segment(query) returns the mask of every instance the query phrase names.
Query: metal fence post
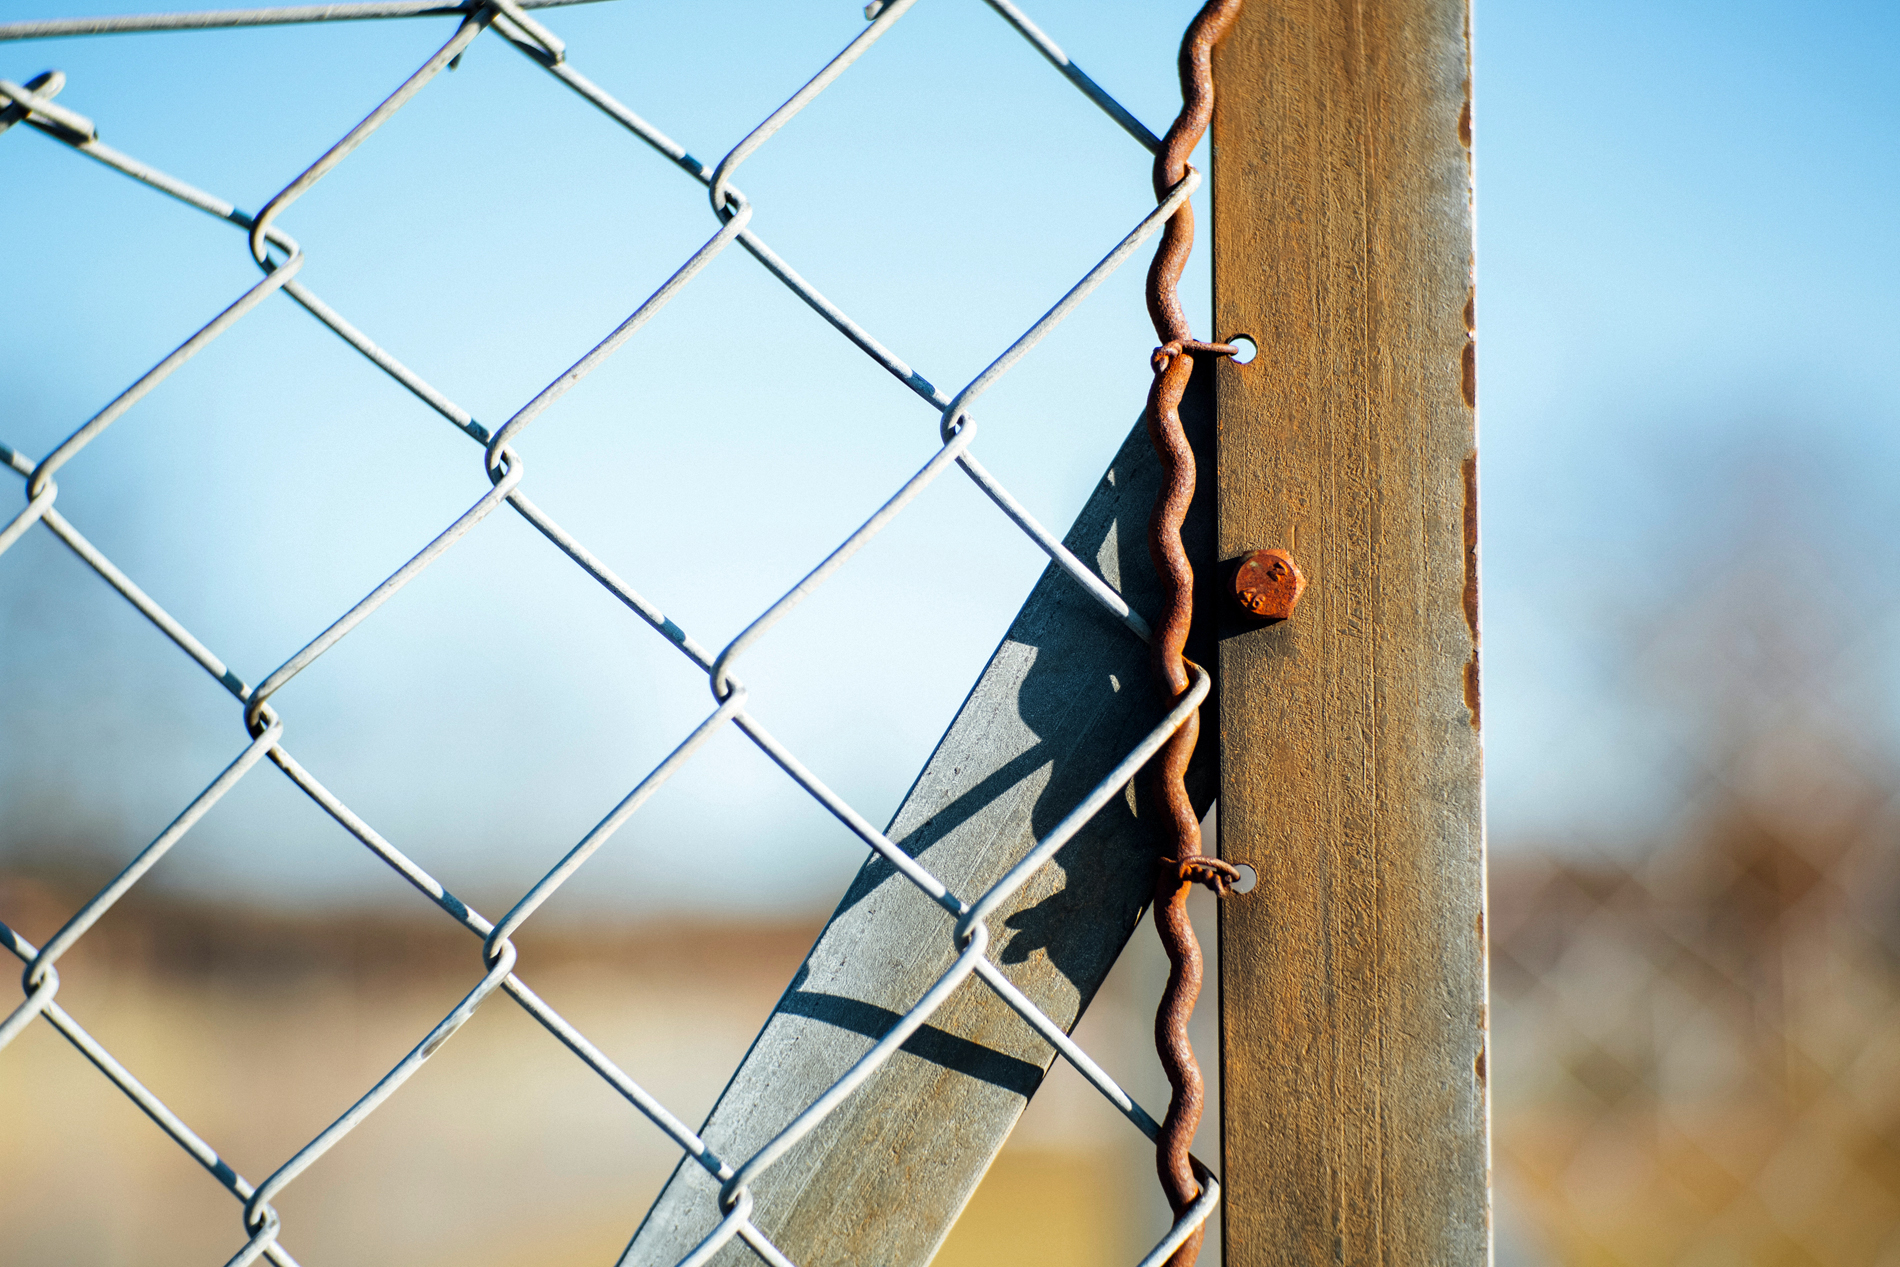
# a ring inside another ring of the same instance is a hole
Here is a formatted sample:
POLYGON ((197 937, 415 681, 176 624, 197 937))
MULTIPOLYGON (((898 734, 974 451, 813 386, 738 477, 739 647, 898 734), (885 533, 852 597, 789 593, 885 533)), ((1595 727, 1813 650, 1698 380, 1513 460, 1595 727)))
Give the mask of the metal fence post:
POLYGON ((1483 1263, 1489 1256, 1483 821, 1479 728, 1469 35, 1467 0, 1397 0, 1374 7, 1337 0, 1249 5, 1215 56, 1215 338, 1252 337, 1258 357, 1217 367, 1219 555, 1223 561, 1269 546, 1289 549, 1308 578, 1304 601, 1289 621, 1263 627, 1229 611, 1219 651, 1222 856, 1257 868, 1258 888, 1222 907, 1220 936, 1226 1263, 1483 1263))

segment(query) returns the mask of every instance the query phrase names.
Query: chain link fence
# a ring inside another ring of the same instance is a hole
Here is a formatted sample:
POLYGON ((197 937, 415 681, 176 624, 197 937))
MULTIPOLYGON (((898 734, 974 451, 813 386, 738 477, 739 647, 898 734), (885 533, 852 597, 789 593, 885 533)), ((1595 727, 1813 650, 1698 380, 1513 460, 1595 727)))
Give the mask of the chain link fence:
MULTIPOLYGON (((24 128, 239 230, 262 277, 48 454, 34 457, 0 444, 0 458, 21 480, 26 505, 0 529, 0 553, 39 528, 54 535, 236 702, 248 738, 228 765, 159 835, 40 946, 0 923, 0 938, 23 964, 24 999, 0 1024, 0 1048, 38 1020, 52 1026, 240 1203, 245 1242, 229 1263, 295 1263, 275 1200, 388 1100, 494 994, 505 994, 718 1181, 718 1226, 682 1263, 704 1264, 736 1239, 769 1264, 792 1262, 753 1221, 753 1182, 851 1097, 969 977, 979 979, 1041 1035, 1137 1129, 1153 1138, 1157 1122, 1004 975, 990 954, 987 917, 1050 862, 1090 817, 1112 800, 1208 693, 1205 673, 1153 731, 992 889, 959 895, 886 836, 759 723, 737 668, 783 618, 835 575, 933 481, 956 467, 1062 570, 1141 640, 1148 625, 1095 571, 1065 548, 975 457, 976 403, 1144 243, 1197 187, 1193 170, 1035 323, 970 382, 951 392, 934 385, 810 284, 751 228, 754 207, 735 182, 741 167, 904 17, 916 0, 869 4, 866 29, 717 163, 705 163, 582 73, 561 37, 535 13, 567 0, 490 0, 448 5, 421 0, 378 0, 310 7, 29 22, 0 25, 0 40, 432 15, 455 19, 455 31, 401 86, 253 215, 105 143, 55 70, 20 83, 0 81, 0 131, 24 128), (517 975, 516 933, 671 778, 727 726, 735 727, 806 793, 954 919, 955 963, 841 1079, 763 1147, 745 1157, 717 1156, 691 1128, 517 975), (707 678, 712 709, 566 856, 496 919, 473 909, 376 830, 291 753, 292 719, 274 708, 272 699, 504 504, 707 678), (480 941, 477 978, 462 999, 341 1116, 258 1181, 242 1175, 60 1004, 58 962, 238 784, 267 762, 425 898, 480 941), (623 321, 497 427, 484 424, 317 295, 300 277, 307 256, 286 226, 288 211, 485 33, 500 38, 708 192, 713 233, 623 321), (929 456, 856 531, 720 648, 702 644, 528 497, 526 428, 633 337, 713 260, 736 244, 840 334, 927 404, 940 426, 929 456), (166 378, 280 291, 479 446, 485 490, 428 544, 281 665, 249 681, 176 619, 60 512, 57 473, 166 378)), ((1073 63, 1029 17, 1006 0, 988 5, 1133 140, 1132 154, 1145 165, 1159 140, 1073 63)), ((1143 1263, 1162 1263, 1210 1216, 1220 1188, 1203 1166, 1204 1193, 1143 1263)))

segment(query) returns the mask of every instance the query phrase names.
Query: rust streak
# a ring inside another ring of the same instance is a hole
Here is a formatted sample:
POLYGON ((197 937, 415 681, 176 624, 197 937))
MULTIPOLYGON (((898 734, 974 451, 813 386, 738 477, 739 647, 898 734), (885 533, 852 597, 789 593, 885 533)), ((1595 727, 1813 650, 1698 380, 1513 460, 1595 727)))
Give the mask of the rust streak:
POLYGON ((1477 455, 1473 452, 1463 460, 1463 536, 1464 578, 1462 605, 1472 644, 1471 655, 1464 668, 1464 696, 1470 715, 1471 724, 1475 729, 1480 723, 1478 513, 1477 455))
POLYGON ((1476 357, 1475 342, 1475 294, 1469 294, 1464 310, 1464 323, 1467 334, 1461 356, 1461 393, 1466 405, 1475 409, 1477 401, 1476 357))

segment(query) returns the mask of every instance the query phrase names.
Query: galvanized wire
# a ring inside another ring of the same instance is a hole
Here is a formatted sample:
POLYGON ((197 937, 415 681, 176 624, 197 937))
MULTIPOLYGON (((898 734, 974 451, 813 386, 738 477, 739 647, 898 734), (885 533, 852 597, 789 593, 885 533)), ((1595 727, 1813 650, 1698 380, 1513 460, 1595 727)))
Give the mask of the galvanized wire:
MULTIPOLYGON (((528 12, 578 0, 471 0, 458 4, 379 2, 0 24, 0 40, 400 17, 457 17, 453 34, 391 95, 253 215, 103 144, 91 120, 56 101, 65 77, 50 71, 21 85, 0 80, 0 133, 20 123, 161 193, 239 228, 263 277, 38 461, 0 443, 0 461, 22 478, 25 504, 0 531, 1 554, 37 524, 53 534, 238 701, 248 740, 224 771, 40 948, 0 923, 0 940, 23 964, 24 999, 0 1024, 0 1049, 37 1017, 52 1025, 241 1202, 246 1242, 229 1267, 264 1259, 293 1265, 273 1200, 386 1101, 497 991, 507 994, 719 1182, 720 1222, 682 1263, 702 1264, 736 1238, 779 1267, 791 1264, 753 1220, 753 1181, 846 1101, 971 976, 981 979, 1150 1140, 1157 1121, 1007 978, 989 955, 989 916, 1034 876, 1177 732, 1207 694, 1210 679, 1199 668, 1167 716, 1001 880, 984 893, 961 897, 877 829, 760 725, 732 668, 785 614, 825 583, 941 473, 960 468, 1053 562, 1144 642, 1151 628, 1105 580, 1072 554, 975 458, 972 406, 1183 205, 1199 180, 1191 171, 1065 295, 966 386, 947 396, 825 297, 750 229, 753 205, 732 182, 739 168, 902 18, 917 0, 872 5, 866 29, 710 168, 572 66, 565 43, 528 12), (513 936, 669 779, 730 723, 871 849, 955 918, 955 962, 850 1070, 750 1157, 725 1159, 516 976, 513 936), (377 832, 290 754, 272 697, 365 621, 504 502, 707 676, 714 709, 497 922, 475 911, 377 832), (266 758, 370 851, 481 942, 481 974, 462 1000, 352 1106, 255 1186, 243 1178, 60 1007, 57 964, 105 912, 152 871, 207 811, 266 758), (620 324, 492 431, 302 284, 303 250, 276 222, 485 31, 491 31, 707 189, 717 230, 620 324), (528 468, 516 445, 528 425, 612 354, 734 242, 937 414, 940 445, 871 517, 717 652, 697 641, 532 502, 522 490, 528 468), (489 489, 426 546, 252 687, 93 545, 57 508, 55 473, 169 375, 279 290, 479 445, 489 489)), ((1013 3, 988 4, 1148 153, 1159 140, 1081 70, 1013 3)), ((1196 1160, 1202 1192, 1142 1264, 1160 1264, 1197 1233, 1220 1199, 1216 1178, 1196 1160)))

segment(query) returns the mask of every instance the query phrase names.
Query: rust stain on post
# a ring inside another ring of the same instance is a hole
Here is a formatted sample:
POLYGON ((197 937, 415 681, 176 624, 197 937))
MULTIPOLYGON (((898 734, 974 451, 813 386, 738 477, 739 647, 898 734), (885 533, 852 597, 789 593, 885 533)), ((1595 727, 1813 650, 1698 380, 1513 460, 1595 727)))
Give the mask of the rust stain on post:
POLYGON ((1218 557, 1232 560, 1264 542, 1295 543, 1310 586, 1295 619, 1266 626, 1234 616, 1218 650, 1221 852, 1254 865, 1260 880, 1248 898, 1220 909, 1225 1263, 1484 1264, 1489 1256, 1481 764, 1477 693, 1478 589, 1468 30, 1465 0, 1284 0, 1247 7, 1216 56, 1213 176, 1216 340, 1246 332, 1261 349, 1251 363, 1216 366, 1218 557))
POLYGON ((1480 654, 1479 610, 1478 501, 1477 456, 1474 451, 1463 461, 1463 529, 1464 567, 1463 610, 1471 641, 1470 656, 1464 668, 1464 693, 1472 727, 1479 728, 1481 701, 1479 658, 1480 654))

